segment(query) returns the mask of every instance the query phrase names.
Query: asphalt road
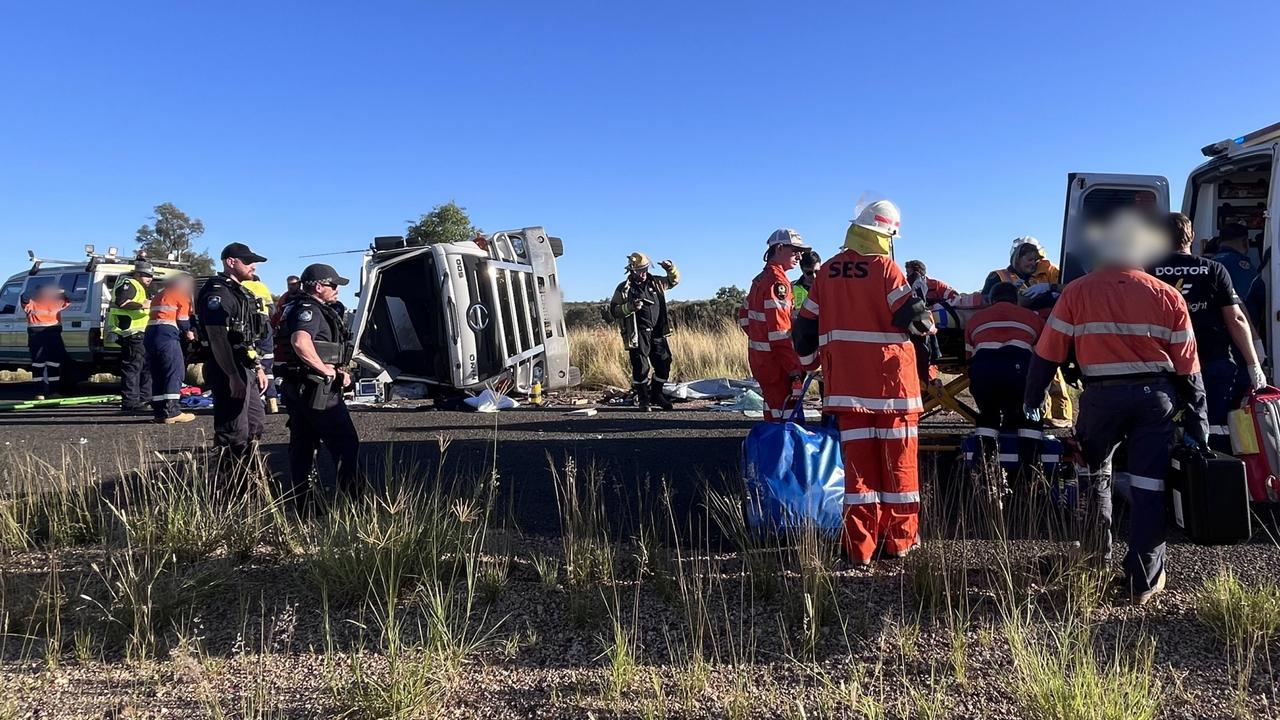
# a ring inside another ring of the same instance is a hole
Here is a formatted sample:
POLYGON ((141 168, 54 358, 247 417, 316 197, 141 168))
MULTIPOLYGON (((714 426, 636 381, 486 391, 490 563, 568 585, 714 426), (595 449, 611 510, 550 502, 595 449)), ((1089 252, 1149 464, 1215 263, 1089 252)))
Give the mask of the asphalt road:
MULTIPOLYGON (((370 478, 385 477, 388 472, 432 482, 439 478, 485 479, 496 469, 504 508, 509 501, 518 526, 527 532, 552 533, 560 530, 552 468, 562 472, 571 459, 580 474, 596 471, 603 480, 607 516, 626 525, 640 516, 662 496, 662 484, 669 485, 674 513, 681 522, 705 523, 702 503, 706 489, 725 490, 737 478, 740 443, 754 421, 737 414, 704 409, 642 414, 631 408, 601 408, 595 417, 566 417, 569 407, 517 409, 489 415, 407 407, 352 407, 361 438, 361 462, 370 478), (447 442, 442 465, 442 438, 447 442)), ((65 451, 84 454, 106 479, 119 471, 121 457, 137 459, 140 446, 162 452, 208 446, 212 437, 212 418, 207 412, 187 425, 159 426, 144 417, 123 416, 112 406, 84 406, 0 412, 0 436, 9 448, 55 458, 65 451)), ((285 472, 288 431, 284 414, 269 416, 262 446, 275 472, 285 472)), ((23 383, 0 384, 0 399, 30 398, 35 386, 23 383)), ((111 387, 84 387, 86 393, 112 392, 111 387)))

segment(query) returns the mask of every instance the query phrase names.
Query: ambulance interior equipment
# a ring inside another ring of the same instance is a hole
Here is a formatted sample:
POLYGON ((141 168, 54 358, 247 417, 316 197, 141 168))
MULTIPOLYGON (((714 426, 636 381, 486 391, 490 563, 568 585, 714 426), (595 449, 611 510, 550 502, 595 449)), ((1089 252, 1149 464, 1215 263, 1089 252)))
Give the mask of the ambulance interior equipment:
POLYGON ((416 245, 399 236, 376 238, 365 256, 361 274, 360 300, 354 319, 355 362, 372 374, 397 383, 423 383, 439 389, 476 389, 502 378, 510 378, 517 393, 530 394, 537 383, 546 391, 579 385, 580 372, 569 364, 569 349, 556 263, 563 250, 563 242, 540 227, 529 227, 462 242, 416 245))
MULTIPOLYGON (((1280 228, 1280 191, 1275 180, 1280 171, 1280 122, 1254 132, 1208 145, 1201 149, 1208 160, 1190 172, 1182 200, 1182 212, 1191 218, 1196 237, 1192 252, 1202 253, 1206 242, 1217 238, 1228 224, 1242 223, 1249 232, 1249 252, 1267 289, 1268 326, 1258 330, 1268 339, 1268 375, 1273 385, 1278 384, 1280 365, 1273 361, 1280 352, 1280 322, 1276 310, 1276 290, 1280 269, 1269 258, 1280 228)), ((1123 206, 1147 206, 1166 213, 1170 205, 1168 180, 1163 176, 1080 173, 1069 173, 1064 220, 1061 265, 1064 283, 1088 271, 1091 266, 1081 238, 1084 225, 1092 218, 1123 206)), ((1235 288, 1242 299, 1250 288, 1235 288)))

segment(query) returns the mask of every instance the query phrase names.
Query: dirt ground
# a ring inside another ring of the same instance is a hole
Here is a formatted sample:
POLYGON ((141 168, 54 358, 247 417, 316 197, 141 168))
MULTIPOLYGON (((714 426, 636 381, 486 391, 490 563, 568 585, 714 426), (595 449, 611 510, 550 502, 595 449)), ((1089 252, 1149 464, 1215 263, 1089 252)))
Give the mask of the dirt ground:
MULTIPOLYGON (((418 471, 423 477, 496 475, 510 520, 485 539, 482 583, 449 585, 451 607, 464 609, 448 643, 431 621, 435 598, 420 589, 397 593, 395 646, 372 597, 337 600, 324 593, 308 555, 264 546, 242 559, 216 554, 184 566, 149 657, 130 657, 100 607, 121 554, 99 546, 8 551, 0 557, 5 617, 0 718, 171 717, 513 717, 894 717, 1001 718, 1030 716, 1010 635, 1009 596, 1034 609, 1036 633, 1051 635, 1085 619, 1100 664, 1148 650, 1160 718, 1278 717, 1274 638, 1246 657, 1228 648, 1196 615, 1196 596, 1224 566, 1246 584, 1259 585, 1280 578, 1280 550, 1265 527, 1245 546, 1205 548, 1173 538, 1169 589, 1148 607, 1133 607, 1115 590, 1078 591, 1040 572, 1037 557, 1068 548, 1062 541, 985 539, 935 523, 926 528, 926 553, 865 568, 842 568, 830 547, 815 553, 822 569, 816 574, 801 567, 807 555, 788 547, 743 551, 714 526, 706 503, 709 492, 733 492, 740 441, 754 421, 705 409, 645 415, 613 407, 592 418, 566 418, 563 408, 517 410, 489 416, 385 406, 355 412, 370 473, 418 471), (572 582, 555 479, 566 465, 598 472, 613 550, 609 577, 591 585, 572 582), (647 539, 657 507, 669 528, 647 539), (670 508, 658 502, 665 486, 671 494, 670 508)), ((101 407, 0 414, 5 453, 85 460, 105 479, 137 463, 202 446, 211 432, 209 417, 187 426, 161 427, 101 407)), ((271 468, 281 470, 287 434, 282 417, 274 416, 263 444, 271 468)), ((928 465, 925 472, 955 476, 951 462, 928 465)))

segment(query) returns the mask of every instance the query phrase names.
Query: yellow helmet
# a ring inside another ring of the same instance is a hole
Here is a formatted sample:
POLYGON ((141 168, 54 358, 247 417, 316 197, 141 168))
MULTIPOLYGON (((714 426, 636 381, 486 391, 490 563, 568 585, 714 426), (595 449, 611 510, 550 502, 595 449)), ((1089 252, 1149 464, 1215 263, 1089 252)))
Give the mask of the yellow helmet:
POLYGON ((629 272, 640 270, 648 270, 651 266, 651 262, 649 257, 643 252, 634 252, 627 256, 627 265, 624 269, 629 272))

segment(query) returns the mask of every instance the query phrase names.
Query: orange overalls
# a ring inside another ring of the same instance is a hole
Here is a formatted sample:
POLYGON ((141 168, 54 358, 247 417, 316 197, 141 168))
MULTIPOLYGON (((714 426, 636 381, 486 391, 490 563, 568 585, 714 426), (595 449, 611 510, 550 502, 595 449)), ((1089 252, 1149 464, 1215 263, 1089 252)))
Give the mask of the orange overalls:
POLYGON ((759 382, 764 400, 766 419, 777 422, 785 420, 787 408, 800 400, 796 379, 803 374, 803 365, 793 346, 791 336, 793 297, 792 286, 781 267, 770 263, 753 281, 744 306, 739 312, 739 322, 748 335, 748 358, 753 377, 759 382))
POLYGON ((914 348, 907 333, 894 322, 894 314, 916 299, 901 268, 887 255, 865 255, 846 249, 822 266, 799 317, 818 321, 818 357, 826 381, 825 411, 838 415, 846 476, 843 543, 850 557, 857 562, 869 561, 881 541, 890 555, 902 555, 918 542, 919 487, 917 470, 918 416, 922 408, 914 348))
POLYGON ((27 316, 28 330, 28 347, 32 359, 31 370, 34 379, 41 383, 41 395, 48 395, 56 384, 62 384, 62 365, 68 356, 62 336, 61 312, 70 305, 63 295, 56 298, 35 298, 24 301, 22 307, 27 316))
POLYGON ((152 392, 151 403, 156 420, 177 416, 180 412, 181 390, 185 374, 185 357, 183 352, 181 335, 191 329, 190 320, 192 301, 189 295, 175 287, 165 287, 151 301, 148 324, 145 331, 144 344, 152 380, 152 392))

